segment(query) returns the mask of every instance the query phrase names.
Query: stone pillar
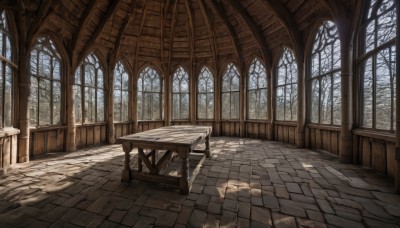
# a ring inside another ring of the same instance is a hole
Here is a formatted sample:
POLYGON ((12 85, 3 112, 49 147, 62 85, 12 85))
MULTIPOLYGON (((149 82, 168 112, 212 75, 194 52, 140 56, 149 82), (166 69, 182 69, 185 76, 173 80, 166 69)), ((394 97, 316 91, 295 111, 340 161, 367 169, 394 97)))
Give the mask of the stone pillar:
MULTIPOLYGON (((67 68, 67 74, 68 76, 66 80, 66 106, 67 126, 66 147, 66 151, 75 151, 76 149, 76 135, 75 114, 75 92, 73 88, 74 87, 75 77, 75 72, 74 70, 70 65, 68 70, 67 68)), ((75 91, 79 93, 82 91, 75 91)), ((77 55, 72 55, 75 56, 77 55)))
POLYGON ((239 99, 239 114, 240 128, 239 126, 240 132, 240 137, 245 137, 246 129, 245 131, 246 124, 245 126, 246 112, 246 90, 246 83, 247 73, 244 64, 241 64, 240 67, 241 71, 240 69, 241 75, 240 74, 239 99))
MULTIPOLYGON (((400 193, 400 85, 400 64, 396 64, 396 97, 396 148, 395 152, 396 154, 396 158, 395 185, 395 189, 397 193, 400 193)), ((400 57, 400 29, 397 29, 396 50, 396 55, 397 63, 399 63, 400 57)), ((397 10, 397 25, 400 25, 400 3, 399 1, 395 1, 396 6, 397 10)))
POLYGON ((271 69, 266 68, 267 78, 268 82, 267 93, 268 91, 267 104, 268 107, 267 112, 267 124, 268 122, 267 131, 267 140, 273 140, 274 138, 274 114, 273 116, 274 107, 273 103, 274 99, 274 81, 272 71, 271 69))
POLYGON ((297 112, 297 119, 296 140, 296 144, 298 148, 304 148, 305 146, 305 133, 306 111, 306 98, 305 89, 306 85, 305 84, 306 80, 305 67, 304 59, 298 59, 297 65, 298 67, 298 71, 297 88, 298 98, 297 103, 298 101, 297 112))
POLYGON ((164 79, 163 77, 164 87, 164 125, 166 126, 170 126, 171 124, 171 104, 172 84, 170 72, 169 68, 165 67, 164 68, 164 73, 163 71, 164 79))
POLYGON ((106 104, 107 115, 108 141, 109 144, 114 144, 115 142, 115 136, 114 115, 114 73, 115 65, 114 61, 110 61, 107 67, 107 69, 106 76, 108 84, 107 82, 105 86, 105 91, 107 95, 106 104))
POLYGON ((189 116, 191 124, 195 125, 196 124, 197 114, 197 81, 198 77, 197 77, 195 68, 195 64, 192 59, 189 68, 189 81, 190 89, 189 93, 190 105, 189 116))
POLYGON ((353 98, 352 94, 353 90, 353 48, 351 43, 347 36, 341 39, 341 96, 342 100, 341 104, 342 112, 341 116, 342 120, 341 125, 341 146, 340 150, 339 157, 340 162, 345 163, 353 163, 352 134, 353 120, 353 111, 352 102, 353 98))
POLYGON ((138 126, 137 107, 137 81, 138 75, 136 70, 132 71, 129 71, 133 73, 129 76, 129 91, 128 93, 130 98, 128 102, 130 102, 130 122, 131 120, 133 125, 132 129, 132 132, 130 133, 136 133, 138 130, 138 126))
POLYGON ((19 80, 19 102, 18 106, 19 118, 18 122, 19 124, 20 133, 18 136, 18 162, 20 163, 29 161, 29 140, 30 136, 29 125, 29 109, 30 87, 30 83, 29 60, 30 56, 26 49, 24 45, 20 45, 20 49, 18 66, 19 80))
POLYGON ((215 128, 213 128, 213 133, 217 136, 221 136, 221 80, 219 72, 220 72, 219 68, 217 67, 216 66, 214 73, 214 110, 215 128))

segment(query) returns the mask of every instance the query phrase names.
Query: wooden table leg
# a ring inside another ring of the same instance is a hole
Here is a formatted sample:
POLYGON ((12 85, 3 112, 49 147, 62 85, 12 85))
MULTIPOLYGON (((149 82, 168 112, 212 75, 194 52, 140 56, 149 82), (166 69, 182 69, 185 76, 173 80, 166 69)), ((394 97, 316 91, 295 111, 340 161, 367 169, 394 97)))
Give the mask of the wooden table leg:
POLYGON ((205 145, 206 147, 204 152, 206 156, 206 158, 209 158, 210 156, 210 137, 211 133, 206 136, 205 145))
POLYGON ((123 182, 129 182, 131 178, 130 160, 130 153, 132 149, 132 146, 130 142, 123 142, 123 151, 125 152, 124 169, 122 173, 121 180, 123 182))
POLYGON ((189 168, 189 161, 188 154, 184 153, 180 153, 180 156, 182 164, 181 176, 179 181, 180 193, 183 194, 188 195, 189 193, 190 188, 189 183, 190 179, 189 168))

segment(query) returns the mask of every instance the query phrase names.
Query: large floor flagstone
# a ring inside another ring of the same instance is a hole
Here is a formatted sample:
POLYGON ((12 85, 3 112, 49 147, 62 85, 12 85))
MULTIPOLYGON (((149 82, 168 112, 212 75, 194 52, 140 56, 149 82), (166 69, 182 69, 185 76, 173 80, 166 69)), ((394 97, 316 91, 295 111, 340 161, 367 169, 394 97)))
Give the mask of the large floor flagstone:
MULTIPOLYGON (((400 227, 400 195, 394 193, 393 180, 357 165, 340 164, 335 156, 324 152, 296 148, 288 144, 258 140, 221 137, 211 139, 212 157, 204 162, 199 174, 195 179, 191 193, 187 196, 179 194, 179 190, 168 186, 134 180, 127 185, 120 182, 124 156, 121 145, 110 145, 77 151, 70 153, 56 153, 37 158, 28 163, 18 164, 5 176, 0 176, 0 227, 219 227, 266 227, 270 226, 281 227, 400 227)), ((132 156, 136 156, 136 152, 132 151, 132 156)))

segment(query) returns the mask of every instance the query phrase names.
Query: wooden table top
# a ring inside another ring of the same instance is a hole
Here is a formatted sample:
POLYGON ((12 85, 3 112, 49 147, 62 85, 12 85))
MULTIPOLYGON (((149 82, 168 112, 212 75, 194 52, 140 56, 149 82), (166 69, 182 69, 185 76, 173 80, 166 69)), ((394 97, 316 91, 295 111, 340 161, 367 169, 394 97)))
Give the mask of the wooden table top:
POLYGON ((152 143, 160 145, 160 144, 164 144, 185 145, 190 146, 198 142, 203 138, 210 134, 213 128, 209 126, 185 125, 174 125, 176 126, 171 126, 159 128, 129 135, 118 138, 118 140, 122 142, 127 141, 137 144, 146 143, 144 144, 152 143))

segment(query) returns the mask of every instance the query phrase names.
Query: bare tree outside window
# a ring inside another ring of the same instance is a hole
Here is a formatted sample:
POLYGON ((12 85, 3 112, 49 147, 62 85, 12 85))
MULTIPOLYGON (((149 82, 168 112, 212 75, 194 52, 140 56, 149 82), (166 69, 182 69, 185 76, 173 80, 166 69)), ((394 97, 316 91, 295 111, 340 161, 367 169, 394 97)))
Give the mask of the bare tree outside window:
POLYGON ((311 58, 311 76, 309 80, 309 84, 311 87, 311 92, 310 97, 311 101, 310 110, 310 117, 311 123, 330 125, 341 125, 341 58, 340 41, 336 25, 332 21, 324 21, 315 35, 311 58))
POLYGON ((297 64, 293 54, 291 50, 287 48, 284 48, 283 52, 278 64, 276 72, 276 89, 275 87, 276 95, 276 119, 282 121, 297 121, 297 83, 298 73, 297 64))
POLYGON ((394 131, 396 127, 395 123, 396 117, 395 115, 396 111, 396 52, 397 52, 395 44, 397 28, 397 17, 395 0, 371 0, 369 3, 369 8, 367 17, 362 27, 362 34, 360 35, 361 55, 359 59, 360 65, 362 95, 360 104, 362 104, 361 112, 361 126, 367 128, 394 131))
POLYGON ((198 79, 198 91, 197 95, 198 97, 197 101, 198 105, 197 111, 198 119, 213 119, 214 117, 214 82, 213 75, 209 68, 204 66, 200 72, 198 79))
POLYGON ((236 67, 233 63, 229 63, 227 67, 222 79, 222 102, 221 100, 222 108, 222 119, 226 120, 233 119, 239 119, 240 98, 239 94, 240 86, 240 75, 236 67))
POLYGON ((137 105, 138 117, 139 120, 162 120, 162 94, 163 82, 158 72, 154 69, 150 67, 145 67, 141 72, 139 76, 138 83, 137 105))
POLYGON ((31 52, 30 65, 31 82, 30 93, 30 126, 37 127, 37 126, 56 125, 61 123, 61 89, 62 85, 61 76, 61 58, 53 41, 47 37, 41 37, 36 40, 36 43, 31 52))
POLYGON ((128 121, 129 119, 129 76, 127 72, 126 71, 125 66, 120 60, 119 63, 118 61, 114 70, 114 120, 117 121, 128 121))
POLYGON ((74 87, 75 99, 75 115, 76 123, 90 123, 103 122, 105 119, 104 113, 105 109, 104 88, 104 77, 103 70, 100 65, 98 58, 91 52, 86 58, 80 65, 76 71, 75 76, 75 83, 74 87))
POLYGON ((265 68, 259 59, 255 58, 251 63, 248 73, 248 119, 262 119, 267 120, 267 106, 268 108, 267 101, 267 78, 265 68))
POLYGON ((14 75, 17 65, 13 61, 13 50, 11 40, 11 36, 8 27, 6 12, 0 10, 0 129, 14 126, 13 125, 13 91, 14 75))
POLYGON ((189 119, 189 99, 190 95, 189 82, 189 76, 187 72, 185 71, 183 67, 179 66, 176 70, 173 75, 172 84, 172 119, 175 120, 185 120, 189 119))

